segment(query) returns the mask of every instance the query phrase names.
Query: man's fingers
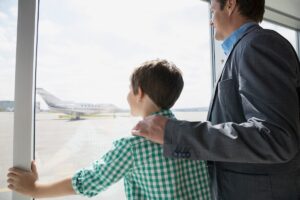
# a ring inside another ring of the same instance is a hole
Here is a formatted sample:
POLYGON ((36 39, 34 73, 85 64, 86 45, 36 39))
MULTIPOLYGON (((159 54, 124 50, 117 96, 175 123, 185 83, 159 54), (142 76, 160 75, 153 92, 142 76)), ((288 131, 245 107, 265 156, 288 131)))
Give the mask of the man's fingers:
POLYGON ((139 121, 136 126, 131 130, 133 131, 131 131, 133 135, 139 136, 143 136, 146 134, 143 134, 142 127, 143 127, 142 124, 144 122, 140 121, 139 121))
POLYGON ((140 130, 132 129, 131 132, 133 135, 140 136, 140 132, 141 134, 140 130))
POLYGON ((141 136, 147 138, 148 137, 148 133, 146 131, 140 130, 133 130, 131 131, 133 135, 137 136, 141 136))
POLYGON ((145 118, 136 125, 132 130, 132 134, 137 136, 141 136, 156 143, 163 144, 164 141, 163 140, 164 130, 167 119, 167 118, 160 116, 150 116, 145 118))
POLYGON ((142 121, 139 121, 132 130, 140 130, 141 128, 142 121))

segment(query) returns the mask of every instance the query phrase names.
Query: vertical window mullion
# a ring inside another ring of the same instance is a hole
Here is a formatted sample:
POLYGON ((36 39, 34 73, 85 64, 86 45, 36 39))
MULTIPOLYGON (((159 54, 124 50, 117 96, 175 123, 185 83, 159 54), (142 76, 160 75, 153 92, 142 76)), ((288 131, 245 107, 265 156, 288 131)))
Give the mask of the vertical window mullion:
MULTIPOLYGON (((18 16, 17 37, 16 60, 15 83, 15 100, 14 129, 13 152, 13 166, 25 169, 30 169, 30 163, 33 157, 33 126, 34 104, 35 71, 36 33, 37 8, 38 2, 37 0, 28 0, 24 1, 18 0, 18 16)), ((13 192, 13 200, 27 200, 32 198, 23 196, 17 193, 13 192)))
MULTIPOLYGON (((210 26, 210 34, 211 50, 211 80, 212 80, 211 85, 212 91, 211 89, 212 93, 216 82, 216 61, 215 46, 216 48, 215 44, 214 35, 214 30, 212 26, 210 26)), ((212 14, 210 10, 209 8, 209 19, 211 22, 212 14)))
POLYGON ((297 30, 296 32, 297 46, 297 53, 300 60, 300 30, 297 30))

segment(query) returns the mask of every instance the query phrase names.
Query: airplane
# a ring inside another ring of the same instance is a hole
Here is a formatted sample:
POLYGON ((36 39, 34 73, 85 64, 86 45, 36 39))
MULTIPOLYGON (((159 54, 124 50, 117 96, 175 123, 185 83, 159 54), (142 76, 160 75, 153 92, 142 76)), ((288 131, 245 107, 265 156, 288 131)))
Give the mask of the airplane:
POLYGON ((114 113, 121 109, 112 104, 98 104, 82 103, 78 103, 66 101, 64 101, 56 97, 44 89, 42 88, 36 88, 36 92, 40 95, 48 106, 50 110, 52 110, 56 112, 64 113, 72 116, 71 120, 72 119, 79 120, 81 115, 88 115, 100 113, 114 113))

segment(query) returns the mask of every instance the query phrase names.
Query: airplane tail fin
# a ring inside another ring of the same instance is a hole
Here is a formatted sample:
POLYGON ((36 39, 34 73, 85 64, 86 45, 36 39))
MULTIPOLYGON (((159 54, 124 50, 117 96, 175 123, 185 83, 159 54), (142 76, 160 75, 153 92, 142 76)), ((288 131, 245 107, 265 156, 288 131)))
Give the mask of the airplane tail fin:
POLYGON ((44 100, 48 106, 52 107, 56 105, 61 103, 62 102, 61 100, 50 93, 42 88, 36 88, 37 95, 38 93, 44 100))

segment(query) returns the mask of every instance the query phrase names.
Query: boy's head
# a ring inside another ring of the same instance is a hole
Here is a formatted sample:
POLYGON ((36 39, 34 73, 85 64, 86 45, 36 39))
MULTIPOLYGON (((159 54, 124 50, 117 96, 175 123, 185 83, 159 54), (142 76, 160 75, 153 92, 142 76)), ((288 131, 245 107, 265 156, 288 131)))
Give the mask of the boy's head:
POLYGON ((161 59, 158 59, 145 62, 135 69, 130 78, 131 84, 131 89, 134 96, 142 95, 147 95, 152 101, 158 109, 169 109, 173 106, 180 95, 183 88, 184 83, 181 74, 180 70, 172 63, 161 59))

